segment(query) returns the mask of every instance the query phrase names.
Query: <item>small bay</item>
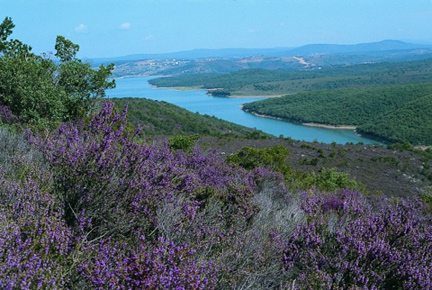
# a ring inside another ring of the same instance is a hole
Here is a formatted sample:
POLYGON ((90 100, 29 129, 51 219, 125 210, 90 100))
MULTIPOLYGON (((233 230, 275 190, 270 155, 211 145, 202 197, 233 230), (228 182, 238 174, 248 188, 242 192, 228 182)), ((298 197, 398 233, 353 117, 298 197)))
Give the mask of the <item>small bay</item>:
POLYGON ((197 112, 203 115, 212 115, 225 120, 245 126, 258 129, 276 136, 282 135, 296 140, 315 141, 326 143, 337 142, 335 143, 344 144, 348 142, 356 143, 361 142, 365 144, 380 144, 379 142, 357 135, 353 130, 333 129, 310 127, 283 121, 273 119, 258 117, 240 110, 242 104, 263 99, 264 98, 226 98, 214 97, 207 95, 205 91, 200 90, 196 91, 185 91, 162 88, 154 88, 148 84, 149 77, 142 77, 140 78, 124 78, 116 79, 116 88, 107 92, 108 97, 118 98, 127 97, 135 97, 168 102, 186 109, 194 113, 197 112))

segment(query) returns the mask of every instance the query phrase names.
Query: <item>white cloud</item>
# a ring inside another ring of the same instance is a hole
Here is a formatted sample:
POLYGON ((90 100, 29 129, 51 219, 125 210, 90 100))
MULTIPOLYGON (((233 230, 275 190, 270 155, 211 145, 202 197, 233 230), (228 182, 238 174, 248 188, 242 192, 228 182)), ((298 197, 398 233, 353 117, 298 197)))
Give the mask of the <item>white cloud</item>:
POLYGON ((83 25, 85 24, 81 24, 75 28, 75 31, 78 33, 85 32, 87 30, 87 26, 83 25))
POLYGON ((122 24, 119 26, 119 29, 124 30, 129 30, 131 28, 131 24, 127 22, 122 24))
POLYGON ((153 34, 149 34, 142 39, 145 41, 150 41, 154 39, 154 38, 153 34))
POLYGON ((263 32, 263 29, 248 29, 249 34, 250 33, 254 33, 263 32))

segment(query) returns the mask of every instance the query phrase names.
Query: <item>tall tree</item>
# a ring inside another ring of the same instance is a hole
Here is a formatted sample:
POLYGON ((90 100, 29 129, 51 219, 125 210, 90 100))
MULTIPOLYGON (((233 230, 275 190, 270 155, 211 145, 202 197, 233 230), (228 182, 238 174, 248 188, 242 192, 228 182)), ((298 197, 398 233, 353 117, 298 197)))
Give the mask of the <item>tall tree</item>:
POLYGON ((15 26, 13 23, 11 18, 10 17, 6 17, 2 23, 0 25, 0 53, 4 53, 2 52, 6 49, 7 39, 12 33, 12 31, 15 26))
POLYGON ((61 36, 57 37, 55 46, 56 54, 60 62, 33 54, 31 46, 27 45, 16 39, 9 39, 15 26, 11 18, 6 17, 0 25, 0 102, 9 107, 15 115, 19 116, 21 121, 46 127, 47 125, 80 118, 87 114, 97 100, 105 97, 105 89, 115 88, 115 82, 108 80, 114 67, 113 63, 107 66, 101 65, 98 70, 93 69, 89 63, 84 63, 76 57, 80 46, 61 36))

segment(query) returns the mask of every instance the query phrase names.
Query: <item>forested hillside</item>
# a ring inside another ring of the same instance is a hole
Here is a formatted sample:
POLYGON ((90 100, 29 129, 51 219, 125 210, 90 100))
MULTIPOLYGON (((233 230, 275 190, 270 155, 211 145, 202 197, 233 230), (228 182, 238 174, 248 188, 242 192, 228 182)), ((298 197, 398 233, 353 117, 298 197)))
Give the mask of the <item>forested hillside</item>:
POLYGON ((369 88, 365 88, 319 91, 304 93, 245 104, 243 109, 250 112, 302 123, 315 123, 339 126, 347 125, 356 126, 357 130, 391 142, 408 142, 418 145, 432 145, 431 131, 432 125, 432 120, 429 116, 431 105, 432 83, 422 84, 369 88))
POLYGON ((210 90, 217 89, 227 92, 231 95, 285 95, 308 91, 366 87, 428 82, 432 79, 432 59, 425 60, 399 63, 381 63, 331 67, 300 71, 289 71, 254 69, 237 71, 229 74, 209 74, 187 75, 182 76, 158 78, 150 80, 150 84, 162 87, 197 87, 210 90))
POLYGON ((362 132, 386 139, 392 142, 409 142, 413 144, 420 144, 431 145, 432 119, 432 90, 429 94, 411 101, 393 110, 391 110, 375 118, 373 118, 374 122, 368 122, 363 125, 359 126, 360 132, 362 132))
POLYGON ((128 105, 128 122, 134 126, 140 125, 143 130, 143 134, 147 136, 158 135, 163 135, 167 136, 174 135, 192 135, 196 134, 218 136, 240 136, 244 137, 248 136, 257 135, 268 136, 267 134, 222 120, 212 116, 196 114, 169 103, 154 101, 142 98, 115 98, 111 99, 119 109, 128 105))
MULTIPOLYGON (((165 103, 134 99, 115 100, 120 107, 105 98, 105 89, 113 88, 114 82, 108 80, 113 66, 93 70, 75 56, 80 47, 62 36, 57 37, 55 59, 34 55, 28 45, 10 38, 15 24, 7 17, 0 26, 0 289, 321 289, 430 289, 432 284, 432 185, 432 150, 418 151, 408 144, 387 147, 307 143, 269 136, 208 117, 192 114, 165 103), (174 127, 189 136, 153 136, 173 133, 165 125, 179 123, 174 127), (387 183, 380 191, 379 183, 387 183)), ((406 86, 405 90, 423 91, 428 86, 406 86)), ((415 106, 423 99, 412 99, 405 106, 415 106)))
POLYGON ((205 74, 153 79, 148 82, 154 85, 164 87, 192 87, 206 89, 214 96, 231 96, 251 95, 274 96, 288 95, 281 98, 275 98, 244 105, 244 110, 250 112, 271 117, 281 118, 290 121, 304 123, 315 123, 340 126, 356 126, 358 132, 392 143, 397 142, 409 142, 416 145, 432 145, 432 140, 429 133, 432 125, 432 119, 428 117, 430 101, 426 96, 432 94, 432 89, 430 81, 432 77, 432 59, 400 63, 386 63, 368 64, 303 71, 289 72, 285 71, 256 69, 252 70, 244 70, 228 74, 205 74), (396 116, 403 116, 403 119, 396 116))

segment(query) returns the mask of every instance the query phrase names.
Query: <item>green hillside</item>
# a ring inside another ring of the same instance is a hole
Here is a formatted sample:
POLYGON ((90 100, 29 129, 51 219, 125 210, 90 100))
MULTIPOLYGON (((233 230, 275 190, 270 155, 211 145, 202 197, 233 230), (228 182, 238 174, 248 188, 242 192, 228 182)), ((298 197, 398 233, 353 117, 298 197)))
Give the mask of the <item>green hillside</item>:
POLYGON ((428 96, 432 93, 432 83, 408 85, 384 87, 318 91, 271 99, 245 104, 244 110, 255 113, 303 123, 309 122, 332 125, 350 125, 357 126, 360 132, 366 133, 393 142, 408 142, 420 145, 432 145, 432 136, 427 133, 432 123, 429 113, 432 99, 428 96))
POLYGON ((359 131, 372 135, 381 137, 393 142, 409 142, 413 144, 423 144, 432 145, 432 94, 426 96, 418 98, 384 114, 378 117, 373 119, 374 120, 358 127, 359 131))
POLYGON ((197 134, 218 136, 225 135, 250 136, 251 134, 260 135, 267 135, 260 132, 226 121, 217 118, 213 116, 203 115, 197 114, 169 103, 150 100, 142 98, 116 98, 111 99, 118 108, 123 108, 128 102, 129 106, 127 115, 129 123, 135 126, 141 125, 144 135, 177 135, 175 134, 190 135, 197 134))
POLYGON ((188 75, 160 78, 150 80, 150 84, 161 87, 182 87, 186 86, 195 87, 199 87, 203 89, 219 89, 228 92, 232 95, 268 95, 293 94, 308 91, 364 87, 373 87, 387 85, 392 85, 427 82, 432 79, 432 59, 416 61, 398 63, 379 63, 344 66, 328 67, 320 69, 312 69, 300 71, 289 71, 275 70, 253 69, 243 70, 227 74, 206 74, 188 75))

